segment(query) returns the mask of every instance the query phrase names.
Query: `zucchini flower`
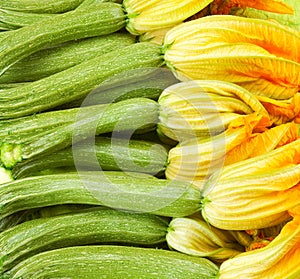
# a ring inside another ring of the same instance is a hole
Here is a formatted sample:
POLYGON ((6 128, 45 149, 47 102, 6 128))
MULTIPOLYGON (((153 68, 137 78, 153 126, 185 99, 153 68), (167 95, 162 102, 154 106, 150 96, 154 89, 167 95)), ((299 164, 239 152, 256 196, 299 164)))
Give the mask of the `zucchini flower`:
POLYGON ((284 279, 299 278, 300 274, 300 268, 299 270, 300 260, 299 254, 300 252, 300 208, 296 206, 296 208, 289 210, 289 214, 293 216, 293 220, 287 223, 282 229, 278 236, 266 246, 262 248, 242 253, 233 258, 222 263, 220 268, 219 279, 245 278, 250 279, 272 279, 277 278, 284 279))
POLYGON ((267 111, 272 122, 276 125, 277 125, 291 121, 295 120, 300 113, 300 93, 296 93, 292 98, 285 100, 275 100, 267 97, 261 96, 257 96, 257 98, 261 103, 267 111))
POLYGON ((274 99, 285 100, 294 96, 300 90, 300 37, 298 32, 282 25, 270 21, 258 19, 252 19, 228 15, 217 15, 204 17, 181 24, 171 29, 166 35, 163 47, 165 62, 174 72, 181 81, 189 80, 216 79, 236 83, 249 90, 252 94, 266 96, 274 99))
POLYGON ((142 0, 124 0, 123 5, 127 13, 128 19, 127 25, 126 27, 129 32, 135 35, 140 35, 150 31, 172 27, 182 22, 186 19, 200 11, 212 2, 213 0, 142 0))
POLYGON ((169 246, 171 248, 186 254, 202 257, 207 257, 216 261, 222 261, 239 254, 244 251, 244 248, 238 244, 234 237, 227 231, 221 230, 213 227, 206 223, 201 217, 202 216, 194 216, 183 218, 175 218, 170 222, 166 239, 169 246))
POLYGON ((292 142, 259 156, 226 166, 220 171, 213 174, 206 182, 202 191, 202 216, 212 225, 221 229, 238 230, 259 229, 277 225, 289 219, 288 210, 300 204, 300 138, 292 142))
POLYGON ((268 118, 268 113, 256 97, 246 90, 241 87, 231 83, 214 80, 196 80, 192 81, 182 82, 171 86, 164 90, 158 101, 160 108, 160 124, 158 125, 160 132, 175 140, 181 141, 195 136, 200 137, 219 134, 228 128, 235 120, 243 118, 250 114, 256 112, 268 118))
POLYGON ((283 3, 292 7, 295 13, 291 14, 280 14, 278 11, 277 13, 259 10, 248 7, 245 7, 237 9, 233 9, 230 13, 235 15, 240 16, 251 18, 256 18, 276 21, 281 24, 288 26, 296 30, 300 31, 300 2, 296 0, 282 0, 283 3))
POLYGON ((202 138, 194 138, 181 142, 169 151, 168 162, 165 173, 168 179, 172 179, 183 180, 192 182, 202 189, 205 179, 208 179, 213 172, 220 172, 223 167, 244 160, 262 155, 298 139, 298 127, 293 123, 284 124, 272 128, 260 133, 252 133, 257 124, 259 126, 264 119, 260 116, 251 115, 241 120, 248 121, 250 116, 253 118, 252 121, 241 123, 241 125, 235 127, 231 126, 223 133, 212 137, 202 138))

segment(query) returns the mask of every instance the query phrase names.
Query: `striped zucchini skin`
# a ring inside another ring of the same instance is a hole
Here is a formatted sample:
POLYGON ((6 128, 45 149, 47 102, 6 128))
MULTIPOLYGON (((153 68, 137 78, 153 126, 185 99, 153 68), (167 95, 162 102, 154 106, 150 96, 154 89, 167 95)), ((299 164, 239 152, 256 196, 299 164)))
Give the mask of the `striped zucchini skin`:
MULTIPOLYGON (((160 53, 160 47, 154 44, 148 43, 137 43, 119 50, 113 51, 80 64, 61 72, 43 79, 36 81, 24 86, 0 91, 0 119, 6 119, 20 117, 53 108, 85 96, 108 78, 121 73, 132 70, 139 70, 150 67, 159 67, 163 65, 163 59, 160 53)), ((114 82, 117 83, 116 79, 114 82)))
POLYGON ((154 246, 161 243, 165 242, 165 239, 168 225, 168 221, 160 217, 154 215, 120 211, 106 208, 94 208, 83 210, 76 213, 46 218, 42 218, 29 221, 16 226, 0 234, 0 259, 2 272, 8 270, 21 261, 40 252, 66 247, 91 244, 110 243, 120 243, 130 245, 154 246))
POLYGON ((0 83, 13 83, 33 81, 49 76, 101 55, 109 52, 115 50, 131 45, 135 43, 135 39, 132 35, 124 33, 115 33, 104 36, 99 36, 77 41, 71 41, 61 46, 42 50, 35 53, 18 62, 8 69, 0 78, 0 83))
POLYGON ((158 174, 163 172, 166 165, 168 154, 167 149, 162 145, 148 141, 136 140, 129 140, 120 138, 96 137, 94 146, 91 146, 85 142, 80 143, 74 147, 76 149, 69 148, 41 157, 40 156, 29 159, 17 164, 12 170, 12 173, 15 179, 18 179, 30 176, 34 173, 44 170, 61 167, 75 167, 73 153, 74 151, 80 155, 80 163, 81 167, 87 170, 99 170, 99 165, 103 171, 104 170, 112 171, 117 170, 148 173, 153 174, 158 174), (91 159, 95 154, 97 158, 97 162, 91 159))
POLYGON ((79 11, 74 11, 58 15, 52 18, 46 19, 19 29, 14 31, 8 36, 5 39, 5 44, 2 44, 0 48, 0 74, 2 74, 12 65, 31 54, 44 48, 72 40, 109 34, 117 31, 125 26, 125 16, 123 11, 121 5, 113 3, 104 3, 97 5, 97 9, 91 9, 79 11))
POLYGON ((55 14, 43 14, 33 13, 19 12, 17 11, 0 9, 0 22, 6 24, 7 26, 7 30, 13 30, 28 25, 33 24, 39 21, 55 16, 55 14))
POLYGON ((27 0, 1 0, 0 4, 0 8, 3 9, 7 9, 17 11, 31 12, 40 13, 60 13, 72 10, 79 6, 84 0, 49 0, 45 1, 27 0))
POLYGON ((89 172, 71 173, 39 176, 22 179, 0 185, 0 219, 22 210, 62 204, 81 204, 100 205, 127 210, 150 213, 170 217, 180 217, 190 215, 200 210, 200 190, 190 183, 177 181, 170 181, 163 179, 154 178, 153 176, 140 173, 106 172, 97 172, 89 172))
POLYGON ((208 260, 203 258, 189 256, 176 252, 156 249, 120 246, 92 246, 64 248, 42 253, 32 257, 22 262, 11 270, 6 278, 11 279, 23 278, 21 279, 57 278, 80 279, 116 279, 114 278, 123 279, 135 278, 144 279, 185 279, 189 278, 206 279, 212 279, 216 278, 218 271, 217 266, 208 260))

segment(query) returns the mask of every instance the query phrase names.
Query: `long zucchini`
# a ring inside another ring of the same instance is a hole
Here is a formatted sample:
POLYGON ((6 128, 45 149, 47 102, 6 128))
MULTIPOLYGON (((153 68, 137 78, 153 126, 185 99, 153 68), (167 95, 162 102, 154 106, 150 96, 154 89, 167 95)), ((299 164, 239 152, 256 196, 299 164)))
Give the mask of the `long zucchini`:
POLYGON ((154 174, 158 174, 163 172, 166 166, 168 153, 165 147, 159 144, 146 141, 136 140, 130 140, 119 138, 97 137, 94 144, 90 147, 89 143, 81 142, 74 147, 55 152, 47 156, 40 157, 40 156, 29 159, 17 164, 12 170, 14 178, 18 179, 30 176, 34 173, 44 170, 61 167, 75 167, 73 152, 76 152, 79 156, 78 161, 76 165, 83 169, 90 170, 96 170, 100 168, 103 170, 116 170, 140 172, 154 174), (97 156, 97 160, 91 160, 92 156, 97 156))
POLYGON ((147 132, 155 129, 158 119, 158 105, 155 101, 144 98, 136 98, 109 104, 105 104, 82 108, 72 109, 66 113, 63 111, 50 112, 36 116, 39 121, 35 121, 35 116, 25 117, 25 119, 9 120, 3 124, 4 135, 0 139, 2 143, 0 150, 0 159, 5 167, 10 168, 22 160, 31 158, 40 154, 48 154, 65 148, 88 138, 92 138, 96 135, 112 132, 119 132, 123 131, 130 132, 138 131, 143 132, 147 132), (47 127, 47 115, 52 118, 47 127), (5 124, 10 122, 18 124, 7 126, 5 124), (24 127, 23 134, 18 127, 24 127), (32 120, 32 128, 30 126, 32 120))
POLYGON ((72 10, 79 6, 84 0, 49 0, 45 1, 27 0, 1 0, 0 4, 0 8, 2 9, 6 9, 10 10, 27 12, 44 13, 60 13, 72 10))
POLYGON ((180 217, 190 215, 200 210, 200 191, 197 187, 190 183, 181 181, 171 181, 163 179, 154 178, 153 176, 139 173, 109 172, 94 172, 86 172, 39 176, 22 179, 0 185, 0 219, 22 210, 62 204, 80 204, 101 205, 115 208, 140 212, 146 212, 163 216, 174 217, 180 217))
MULTIPOLYGON (((159 67, 164 63, 160 53, 160 47, 150 43, 137 43, 119 50, 113 51, 85 62, 46 78, 15 88, 0 91, 0 119, 6 119, 20 117, 49 109, 83 97, 102 83, 107 79, 121 73, 132 72, 136 69, 135 74, 139 75, 143 70, 155 67, 159 67)), ((120 82, 116 78, 111 84, 120 82)))
POLYGON ((109 34, 117 31, 125 26, 125 16, 123 11, 121 5, 113 3, 103 3, 97 5, 96 9, 90 9, 78 11, 74 11, 58 15, 27 26, 14 31, 8 36, 5 39, 5 44, 1 44, 0 49, 0 74, 2 74, 12 65, 33 53, 46 47, 55 45, 72 40, 109 34))
POLYGON ((155 215, 126 212, 110 209, 97 207, 92 209, 82 210, 78 212, 54 217, 35 219, 21 224, 3 232, 0 235, 0 269, 2 272, 8 270, 21 261, 40 252, 66 247, 91 244, 110 243, 120 243, 130 245, 153 246, 165 242, 168 225, 168 221, 155 215))
POLYGON ((91 246, 64 248, 47 252, 41 253, 22 262, 11 270, 5 278, 10 279, 15 279, 19 278, 26 279, 62 278, 75 279, 127 279, 131 278, 146 279, 184 279, 188 278, 207 279, 213 279, 217 278, 218 270, 217 266, 205 258, 193 257, 176 252, 157 249, 106 245, 101 246, 91 246))
POLYGON ((101 55, 114 50, 120 49, 135 43, 135 38, 129 34, 123 33, 115 33, 104 36, 99 36, 76 41, 72 41, 56 47, 41 50, 18 62, 8 69, 0 78, 0 83, 13 83, 33 81, 49 76, 101 55))

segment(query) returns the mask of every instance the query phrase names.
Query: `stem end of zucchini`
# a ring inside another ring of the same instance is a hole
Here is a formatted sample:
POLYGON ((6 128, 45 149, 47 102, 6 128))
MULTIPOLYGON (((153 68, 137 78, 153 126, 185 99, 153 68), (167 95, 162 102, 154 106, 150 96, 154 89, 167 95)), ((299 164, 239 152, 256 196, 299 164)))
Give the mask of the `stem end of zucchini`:
POLYGON ((17 163, 22 161, 22 147, 20 144, 2 143, 0 150, 0 159, 4 167, 9 169, 16 165, 17 163))

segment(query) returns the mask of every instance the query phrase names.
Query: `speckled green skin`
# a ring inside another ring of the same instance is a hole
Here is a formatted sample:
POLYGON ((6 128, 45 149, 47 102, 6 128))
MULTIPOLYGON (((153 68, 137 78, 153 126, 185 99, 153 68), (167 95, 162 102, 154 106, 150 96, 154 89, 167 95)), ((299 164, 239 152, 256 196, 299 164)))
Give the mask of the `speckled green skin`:
POLYGON ((55 16, 48 19, 42 20, 34 24, 13 31, 10 35, 5 37, 5 43, 0 44, 0 74, 2 74, 11 66, 20 60, 35 52, 47 47, 72 40, 103 35, 110 34, 119 30, 125 26, 125 15, 122 9, 121 5, 113 3, 102 3, 100 8, 100 4, 94 9, 90 9, 79 11, 73 11, 55 16))
POLYGON ((72 10, 79 6, 84 0, 49 0, 45 1, 29 0, 1 0, 0 4, 0 8, 3 9, 8 9, 18 11, 30 12, 41 13, 60 13, 72 10))
POLYGON ((127 212, 104 208, 92 208, 64 215, 46 218, 41 218, 25 222, 1 233, 0 236, 0 262, 2 262, 2 267, 0 264, 0 270, 5 271, 11 268, 22 260, 41 252, 66 247, 81 245, 107 243, 120 243, 132 245, 144 245, 148 246, 156 245, 165 241, 168 226, 168 222, 162 218, 151 214, 143 214, 127 212))
POLYGON ((114 50, 120 49, 135 43, 135 38, 129 34, 123 33, 114 33, 108 35, 95 37, 77 41, 72 41, 58 47, 41 50, 18 62, 8 69, 0 78, 0 83, 13 83, 33 81, 46 77, 59 72, 96 57, 114 50))
POLYGON ((44 253, 34 256, 14 267, 7 278, 14 279, 20 278, 25 279, 65 278, 72 279, 134 279, 185 279, 189 278, 206 279, 212 279, 216 278, 218 271, 217 266, 205 258, 193 257, 176 252, 156 249, 119 246, 87 246, 85 247, 79 247, 65 248, 44 253))
POLYGON ((78 99, 85 96, 92 90, 107 79, 117 74, 132 70, 143 69, 149 67, 159 67, 163 65, 163 59, 160 52, 160 47, 154 44, 148 43, 137 43, 122 49, 110 52, 98 57, 89 60, 59 73, 26 85, 10 89, 0 91, 0 119, 6 119, 24 116, 49 109, 78 99))
MULTIPOLYGON (((83 142, 82 144, 78 144, 76 148, 77 154, 80 154, 80 162, 82 166, 87 169, 96 169, 100 166, 102 170, 114 170, 133 171, 154 174, 160 173, 164 171, 167 161, 168 154, 166 148, 159 144, 140 140, 114 139, 103 137, 96 137, 94 148, 93 150, 83 142), (92 155, 97 155, 97 166, 91 159, 92 155)), ((55 152, 46 156, 40 156, 29 159, 17 164, 12 170, 14 178, 18 179, 30 176, 34 173, 47 169, 50 169, 60 167, 75 167, 72 148, 68 148, 63 150, 55 152)))
POLYGON ((147 212, 163 216, 172 217, 180 217, 190 215, 200 210, 200 190, 190 183, 186 182, 172 181, 154 178, 153 176, 139 173, 132 175, 126 175, 122 172, 95 172, 80 172, 80 176, 76 173, 38 176, 18 180, 0 185, 0 219, 19 211, 27 209, 63 204, 83 204, 100 205, 127 210, 135 210, 141 212, 147 212))

